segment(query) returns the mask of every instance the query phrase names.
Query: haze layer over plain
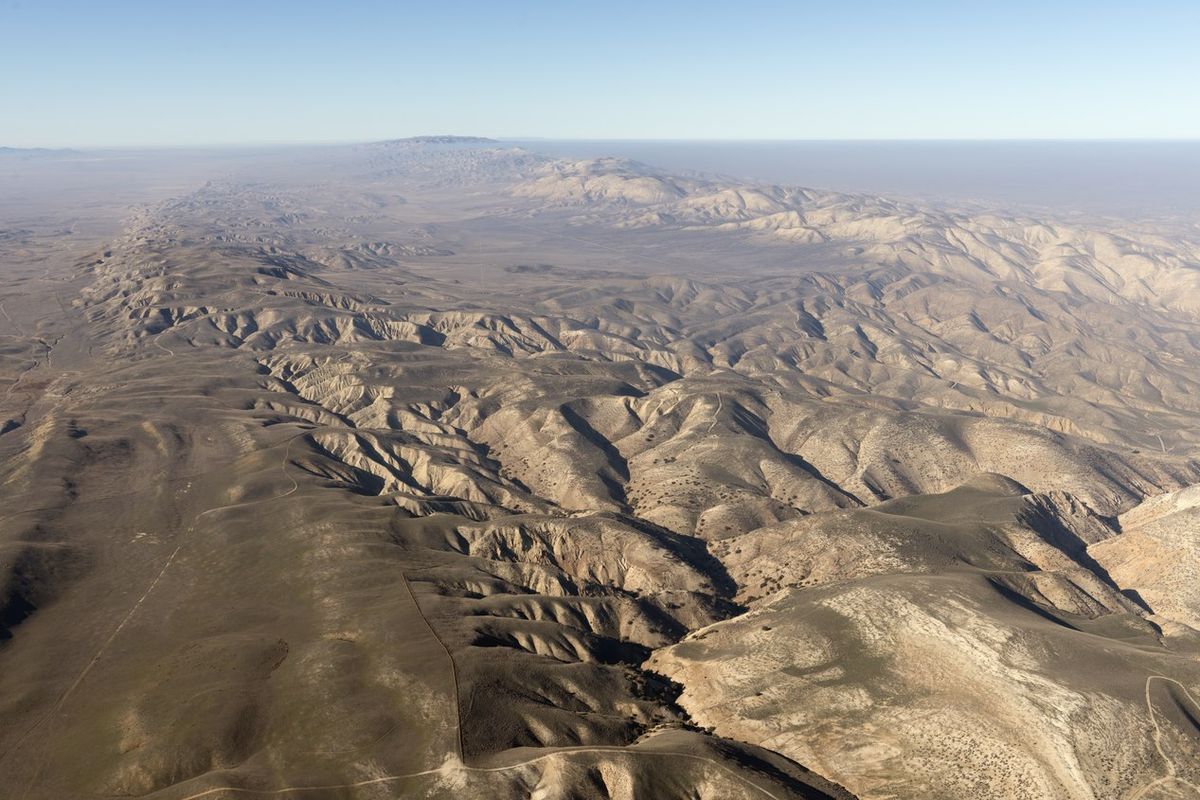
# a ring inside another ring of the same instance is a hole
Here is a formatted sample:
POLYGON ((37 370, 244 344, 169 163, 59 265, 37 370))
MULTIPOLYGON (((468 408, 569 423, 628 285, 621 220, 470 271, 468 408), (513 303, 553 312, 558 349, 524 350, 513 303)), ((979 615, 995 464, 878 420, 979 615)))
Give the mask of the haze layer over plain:
POLYGON ((670 173, 620 159, 561 160, 492 143, 436 140, 273 152, 96 159, 92 183, 70 153, 4 162, 21 194, 4 198, 0 240, 0 455, 6 509, 0 515, 0 769, 19 797, 554 797, 1171 798, 1198 796, 1200 694, 1198 565, 1200 246, 1187 224, 1088 222, 670 173), (71 181, 71 196, 54 202, 53 181, 71 181))

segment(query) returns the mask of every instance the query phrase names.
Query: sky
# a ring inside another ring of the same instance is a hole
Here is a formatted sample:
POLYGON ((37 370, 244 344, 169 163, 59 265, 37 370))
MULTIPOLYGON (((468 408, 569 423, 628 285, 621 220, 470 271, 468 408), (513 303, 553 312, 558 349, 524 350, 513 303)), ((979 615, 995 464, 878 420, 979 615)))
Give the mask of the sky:
POLYGON ((126 0, 0 0, 0 145, 61 147, 360 141, 433 133, 565 139, 1200 139, 1200 1, 1023 0, 756 2, 573 2, 464 1, 366 2, 126 0))

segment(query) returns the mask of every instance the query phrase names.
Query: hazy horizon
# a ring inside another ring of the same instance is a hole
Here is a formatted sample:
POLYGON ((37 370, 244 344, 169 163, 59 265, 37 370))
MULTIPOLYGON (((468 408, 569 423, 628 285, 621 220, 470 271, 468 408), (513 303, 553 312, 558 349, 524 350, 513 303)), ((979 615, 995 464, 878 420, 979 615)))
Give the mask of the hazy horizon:
MULTIPOLYGON (((494 138, 499 146, 518 146, 547 155, 572 158, 624 157, 669 171, 692 171, 753 181, 944 202, 968 202, 1013 210, 1139 217, 1200 219, 1200 140, 717 140, 494 138)), ((160 157, 233 154, 240 158, 306 148, 345 147, 369 142, 299 144, 235 144, 202 146, 69 148, 89 161, 109 153, 123 159, 141 153, 158 153, 160 157)))

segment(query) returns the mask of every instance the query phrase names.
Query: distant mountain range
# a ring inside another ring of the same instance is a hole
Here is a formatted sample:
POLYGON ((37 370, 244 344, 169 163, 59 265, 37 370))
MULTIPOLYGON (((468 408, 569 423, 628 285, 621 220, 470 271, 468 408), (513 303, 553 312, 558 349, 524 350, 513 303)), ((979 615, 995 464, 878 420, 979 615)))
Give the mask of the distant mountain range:
POLYGON ((374 144, 381 145, 408 144, 485 144, 498 143, 493 139, 484 137, 445 135, 426 135, 380 141, 374 144))
POLYGON ((0 157, 32 158, 33 157, 48 157, 77 154, 78 151, 70 149, 30 148, 17 148, 4 146, 0 146, 0 157))

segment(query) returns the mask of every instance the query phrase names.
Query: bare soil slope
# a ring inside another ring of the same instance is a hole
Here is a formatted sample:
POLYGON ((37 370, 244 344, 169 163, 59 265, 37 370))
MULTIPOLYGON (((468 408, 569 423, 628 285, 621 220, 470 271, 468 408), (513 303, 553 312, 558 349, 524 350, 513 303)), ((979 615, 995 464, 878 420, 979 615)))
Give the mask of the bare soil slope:
POLYGON ((0 204, 0 720, 0 773, 14 798, 219 797, 1139 798, 1200 796, 1197 560, 1200 250, 1188 233, 928 208, 898 200, 671 175, 618 159, 567 163, 483 141, 429 140, 278 153, 251 163, 146 164, 141 178, 98 173, 89 205, 50 201, 60 165, 22 164, 33 202, 0 204))

